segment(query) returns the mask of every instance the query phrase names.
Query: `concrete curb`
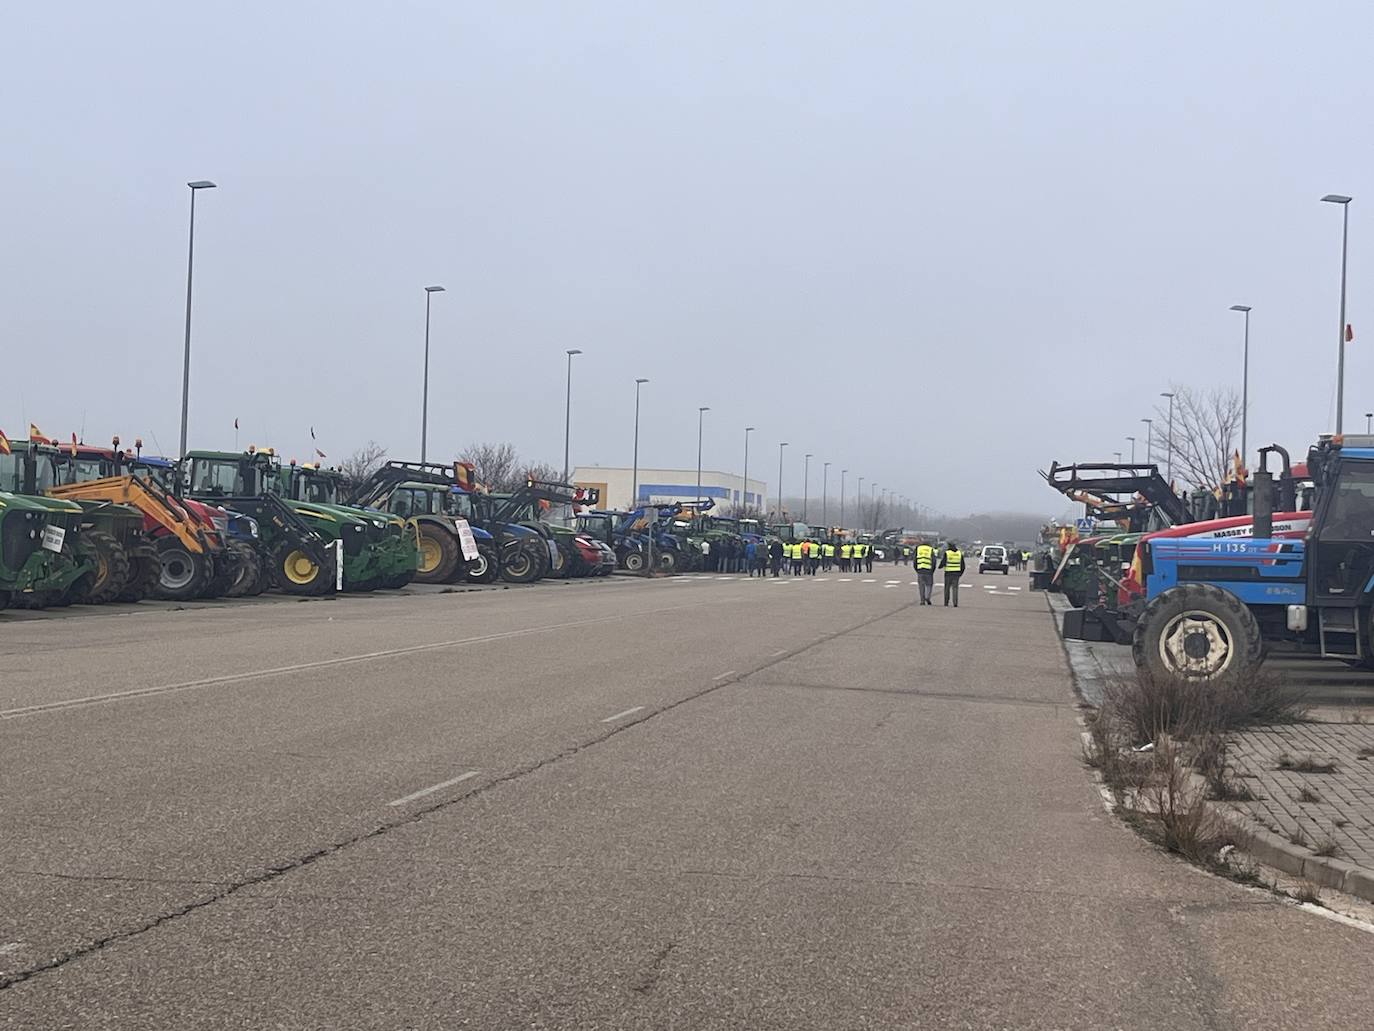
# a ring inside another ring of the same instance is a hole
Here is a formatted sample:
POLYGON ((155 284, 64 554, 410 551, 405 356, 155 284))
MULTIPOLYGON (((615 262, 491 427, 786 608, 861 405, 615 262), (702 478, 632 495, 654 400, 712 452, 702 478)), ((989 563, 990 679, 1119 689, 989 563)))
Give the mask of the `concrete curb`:
MULTIPOLYGON (((1332 857, 1317 856, 1262 826, 1247 815, 1214 802, 1208 802, 1208 807, 1233 833, 1236 846, 1262 864, 1310 881, 1322 887, 1374 902, 1374 870, 1332 857)), ((1089 701, 1082 682, 1085 672, 1065 645, 1065 657, 1080 701, 1089 701)), ((1056 607, 1047 594, 1047 606, 1056 632, 1060 633, 1061 619, 1057 618, 1056 607)))

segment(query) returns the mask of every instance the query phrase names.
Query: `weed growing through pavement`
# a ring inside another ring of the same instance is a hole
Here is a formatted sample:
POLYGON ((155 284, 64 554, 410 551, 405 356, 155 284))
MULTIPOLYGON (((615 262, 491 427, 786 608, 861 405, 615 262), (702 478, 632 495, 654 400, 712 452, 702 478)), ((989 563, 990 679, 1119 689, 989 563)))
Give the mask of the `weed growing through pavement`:
POLYGON ((1292 772, 1310 774, 1332 774, 1338 772, 1338 766, 1333 762, 1318 759, 1312 756, 1305 756, 1296 760, 1292 759, 1286 752, 1279 756, 1277 763, 1277 769, 1292 772))
POLYGON ((1312 882, 1304 880, 1290 893, 1294 899, 1301 903, 1320 905, 1321 903, 1319 886, 1312 882))
POLYGON ((1312 847, 1312 851, 1315 856, 1324 857, 1336 857, 1339 853, 1339 848, 1335 842, 1330 838, 1326 837, 1315 843, 1312 847))
POLYGON ((1290 843, 1298 847, 1307 847, 1309 843, 1305 833, 1299 825, 1287 834, 1287 838, 1290 843))
POLYGON ((1320 803, 1321 799, 1319 795, 1308 787, 1304 786, 1295 797, 1295 800, 1301 803, 1320 803))
POLYGON ((1355 757, 1359 760, 1367 760, 1372 757, 1374 757, 1374 746, 1362 746, 1357 752, 1355 757))

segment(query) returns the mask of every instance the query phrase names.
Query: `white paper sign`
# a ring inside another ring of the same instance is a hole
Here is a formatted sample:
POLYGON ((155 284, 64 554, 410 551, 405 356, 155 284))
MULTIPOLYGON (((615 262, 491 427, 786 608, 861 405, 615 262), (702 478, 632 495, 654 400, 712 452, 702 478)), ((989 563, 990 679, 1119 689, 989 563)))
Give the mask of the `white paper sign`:
POLYGON ((61 553, 65 539, 65 528, 51 525, 46 525, 43 530, 41 542, 41 548, 57 553, 61 553))
POLYGON ((479 550, 474 536, 467 520, 459 517, 455 521, 464 560, 471 561, 479 558, 479 550))

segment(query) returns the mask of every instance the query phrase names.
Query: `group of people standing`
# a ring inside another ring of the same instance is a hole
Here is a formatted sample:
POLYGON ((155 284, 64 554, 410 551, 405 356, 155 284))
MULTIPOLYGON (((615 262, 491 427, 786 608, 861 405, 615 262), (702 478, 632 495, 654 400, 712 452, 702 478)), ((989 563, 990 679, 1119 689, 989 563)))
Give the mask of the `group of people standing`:
POLYGON ((872 571, 872 545, 859 543, 824 541, 811 539, 789 542, 774 539, 767 544, 758 546, 755 562, 749 566, 750 575, 779 577, 785 569, 791 575, 814 575, 818 572, 829 572, 836 569, 845 572, 872 571))

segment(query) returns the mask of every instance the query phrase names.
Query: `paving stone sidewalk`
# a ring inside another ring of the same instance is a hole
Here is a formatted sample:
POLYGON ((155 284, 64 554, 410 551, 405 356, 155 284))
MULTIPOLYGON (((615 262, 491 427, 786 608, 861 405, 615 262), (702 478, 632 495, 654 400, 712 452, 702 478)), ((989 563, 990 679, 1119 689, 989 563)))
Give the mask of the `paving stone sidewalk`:
POLYGON ((1244 813, 1285 839, 1299 838, 1293 844, 1313 850, 1332 842, 1337 848, 1335 857, 1374 870, 1374 724, 1344 722, 1311 722, 1258 728, 1230 735, 1228 757, 1234 776, 1256 796, 1255 801, 1230 803, 1230 807, 1244 813), (1332 773, 1300 772, 1280 767, 1309 760, 1336 767, 1332 773), (1316 801, 1300 800, 1315 795, 1316 801))

